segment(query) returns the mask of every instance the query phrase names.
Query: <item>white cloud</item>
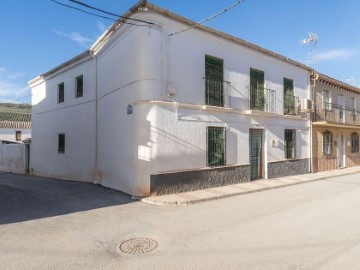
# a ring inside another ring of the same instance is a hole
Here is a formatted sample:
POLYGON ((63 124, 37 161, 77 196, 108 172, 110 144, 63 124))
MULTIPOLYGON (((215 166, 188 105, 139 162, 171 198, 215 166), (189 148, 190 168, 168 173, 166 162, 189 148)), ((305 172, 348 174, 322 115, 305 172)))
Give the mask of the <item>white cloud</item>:
POLYGON ((336 50, 331 50, 323 52, 318 54, 317 58, 319 61, 338 60, 345 60, 355 55, 355 53, 353 50, 345 49, 334 49, 336 50))
POLYGON ((98 30, 102 33, 106 31, 107 29, 107 28, 102 22, 98 21, 97 22, 97 26, 98 30))
POLYGON ((79 45, 83 47, 88 48, 94 40, 90 38, 83 36, 79 33, 78 32, 64 33, 56 30, 52 30, 54 33, 60 36, 68 38, 74 41, 79 45))
POLYGON ((25 86, 21 86, 15 82, 0 78, 0 102, 17 102, 21 103, 27 101, 21 97, 24 97, 31 92, 30 91, 29 87, 25 86))
POLYGON ((28 86, 24 86, 23 84, 18 81, 18 79, 25 75, 24 74, 20 72, 11 72, 7 69, 3 67, 0 67, 0 102, 18 102, 20 103, 29 101, 29 97, 28 99, 23 99, 23 97, 29 94, 30 90, 28 86))

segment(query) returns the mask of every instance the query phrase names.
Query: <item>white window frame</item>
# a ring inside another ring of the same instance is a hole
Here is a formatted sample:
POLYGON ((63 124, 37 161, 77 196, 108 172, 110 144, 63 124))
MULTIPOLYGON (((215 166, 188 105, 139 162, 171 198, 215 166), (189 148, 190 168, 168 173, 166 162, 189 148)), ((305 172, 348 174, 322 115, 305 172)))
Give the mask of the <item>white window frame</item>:
POLYGON ((351 135, 351 153, 359 153, 359 134, 357 132, 353 132, 351 135))
POLYGON ((357 115, 356 104, 356 98, 354 97, 350 97, 350 104, 351 114, 352 116, 356 116, 357 115))
POLYGON ((322 134, 323 138, 323 155, 330 155, 332 154, 333 146, 333 135, 330 131, 326 131, 322 134), (327 134, 328 135, 330 135, 329 138, 326 139, 327 134), (326 143, 324 142, 327 141, 326 143))
POLYGON ((327 89, 323 89, 322 94, 322 99, 323 109, 329 111, 333 110, 332 109, 332 103, 331 105, 332 99, 332 95, 331 91, 327 89), (327 96, 328 100, 326 102, 324 93, 326 92, 328 93, 328 98, 327 96))

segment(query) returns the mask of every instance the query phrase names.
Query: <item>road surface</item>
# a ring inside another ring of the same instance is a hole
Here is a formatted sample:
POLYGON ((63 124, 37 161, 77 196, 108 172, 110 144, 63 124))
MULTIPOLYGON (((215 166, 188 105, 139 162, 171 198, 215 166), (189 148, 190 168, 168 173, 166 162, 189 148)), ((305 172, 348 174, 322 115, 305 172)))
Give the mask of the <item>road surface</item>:
POLYGON ((149 205, 133 200, 123 193, 114 191, 95 185, 4 173, 0 173, 0 269, 158 269, 301 269, 358 269, 360 264, 360 174, 356 174, 293 186, 181 207, 164 207, 149 205), (119 245, 129 239, 146 237, 155 240, 159 246, 150 253, 129 255, 120 251, 119 245))

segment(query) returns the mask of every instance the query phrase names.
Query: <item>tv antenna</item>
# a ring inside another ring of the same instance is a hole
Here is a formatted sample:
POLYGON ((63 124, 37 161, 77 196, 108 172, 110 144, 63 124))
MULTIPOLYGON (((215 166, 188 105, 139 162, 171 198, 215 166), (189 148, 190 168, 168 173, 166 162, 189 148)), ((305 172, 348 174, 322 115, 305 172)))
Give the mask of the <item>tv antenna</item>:
POLYGON ((308 45, 308 66, 309 66, 315 69, 316 63, 316 49, 317 43, 319 39, 316 33, 310 32, 308 32, 308 38, 307 38, 300 40, 300 44, 303 45, 308 45))

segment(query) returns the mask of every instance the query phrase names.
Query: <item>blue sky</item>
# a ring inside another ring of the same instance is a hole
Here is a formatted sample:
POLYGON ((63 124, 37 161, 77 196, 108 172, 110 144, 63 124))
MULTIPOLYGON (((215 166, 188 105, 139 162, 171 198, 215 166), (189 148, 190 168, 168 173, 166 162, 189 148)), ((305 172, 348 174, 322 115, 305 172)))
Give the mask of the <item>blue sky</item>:
MULTIPOLYGON (((298 43, 302 39, 307 38, 308 32, 315 32, 319 38, 317 49, 318 60, 316 66, 319 71, 342 81, 360 86, 360 1, 348 0, 339 1, 317 0, 290 1, 286 0, 247 0, 206 25, 239 37, 303 63, 307 63, 307 55, 308 47, 298 43)), ((1 0, 0 17, 1 32, 0 53, 0 102, 30 102, 30 90, 27 85, 28 81, 82 52, 89 48, 104 30, 111 25, 111 21, 81 13, 58 5, 48 0, 1 0)), ((220 11, 236 2, 236 0, 224 0, 220 1, 208 0, 154 0, 150 2, 196 21, 200 21, 220 11)), ((124 13, 138 0, 81 0, 87 3, 120 14, 124 13)), ((57 0, 66 4, 72 4, 67 0, 57 0)))

